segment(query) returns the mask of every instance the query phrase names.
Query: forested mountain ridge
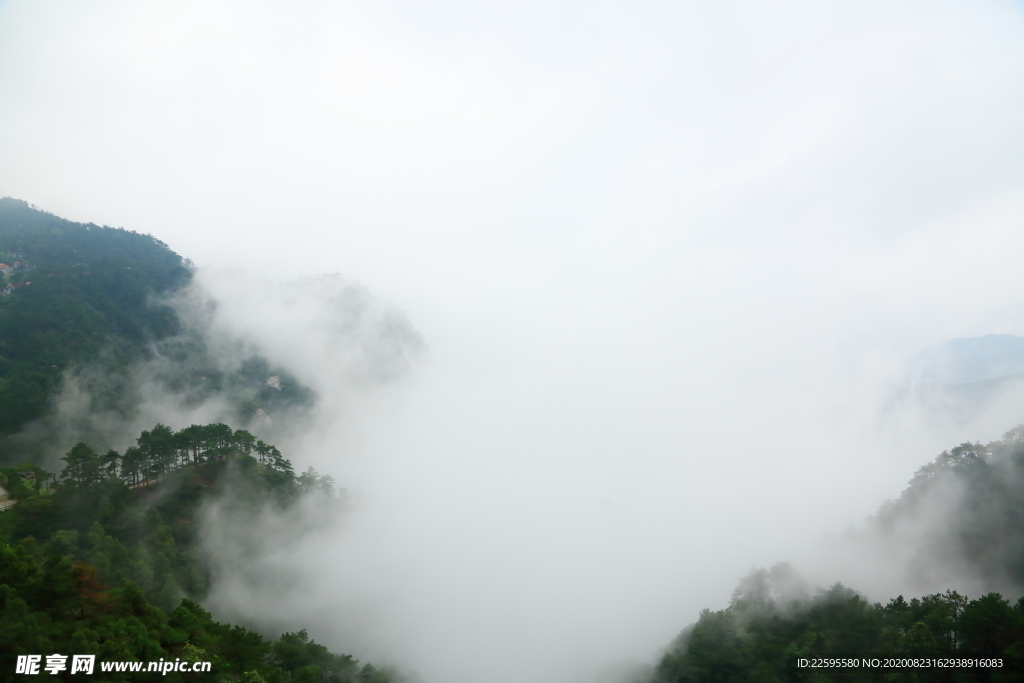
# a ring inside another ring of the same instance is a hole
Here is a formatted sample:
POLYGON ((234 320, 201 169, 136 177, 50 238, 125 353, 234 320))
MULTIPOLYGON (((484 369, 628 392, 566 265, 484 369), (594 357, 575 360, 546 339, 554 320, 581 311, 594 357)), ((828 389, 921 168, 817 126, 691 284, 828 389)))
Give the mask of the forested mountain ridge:
MULTIPOLYGON (((389 676, 369 665, 361 666, 350 656, 332 654, 302 631, 285 634, 273 641, 245 628, 218 623, 200 606, 211 577, 199 539, 203 505, 212 501, 251 511, 268 505, 284 510, 307 496, 315 496, 319 507, 344 506, 344 491, 336 495, 333 479, 310 469, 298 476, 277 448, 225 424, 193 425, 174 432, 162 424, 144 432, 126 452, 101 454, 80 442, 63 456, 65 467, 58 477, 30 464, 0 470, 0 483, 19 500, 15 507, 0 514, 0 681, 16 680, 13 663, 18 654, 60 653, 95 654, 102 661, 155 661, 161 658, 212 662, 215 681, 252 683, 281 681, 387 683, 389 676)), ((105 674, 104 680, 163 678, 160 674, 105 674)), ((192 674, 171 673, 169 678, 185 680, 192 674)))
MULTIPOLYGON (((101 661, 210 660, 217 683, 332 682, 384 683, 394 676, 329 651, 300 630, 271 640, 258 632, 217 622, 201 605, 219 575, 204 551, 204 534, 216 526, 211 509, 234 520, 288 513, 297 504, 320 513, 302 518, 305 525, 336 517, 348 505, 331 478, 311 470, 298 474, 270 440, 276 424, 291 430, 317 398, 311 390, 260 355, 252 342, 227 333, 211 334, 206 315, 219 304, 197 283, 190 263, 154 237, 125 230, 67 221, 10 198, 0 200, 0 471, 0 485, 16 503, 0 505, 0 681, 15 680, 16 655, 53 653, 96 654, 101 661), (173 430, 162 423, 142 432, 127 449, 122 445, 145 415, 160 415, 165 406, 176 416, 199 415, 213 422, 173 430), (137 410, 147 400, 153 401, 148 413, 137 410)), ((105 672, 98 680, 147 680, 163 674, 105 672)), ((170 679, 193 680, 195 675, 170 672, 170 679)), ((56 677, 71 680, 67 670, 56 677)))
POLYGON ((216 338, 217 349, 210 350, 211 336, 204 317, 218 305, 197 285, 191 264, 158 239, 127 230, 72 222, 39 210, 22 201, 6 198, 0 200, 0 266, 3 282, 0 288, 0 462, 48 461, 49 454, 83 438, 104 448, 122 443, 124 434, 138 430, 139 408, 149 400, 186 411, 212 405, 199 419, 228 421, 271 434, 276 424, 292 425, 315 403, 316 395, 282 368, 271 364, 243 339, 216 338))
POLYGON ((4 276, 3 294, 0 298, 0 436, 10 434, 46 412, 67 368, 96 360, 103 351, 110 354, 112 366, 126 366, 146 351, 148 343, 174 335, 181 327, 173 308, 154 302, 154 295, 166 294, 187 284, 192 277, 185 261, 157 238, 126 230, 72 222, 30 207, 26 202, 5 197, 0 200, 0 260, 13 267, 4 276))
MULTIPOLYGON (((993 590, 971 599, 950 587, 946 591, 908 600, 901 595, 882 603, 872 603, 855 591, 840 584, 815 592, 785 564, 754 572, 741 582, 726 610, 702 610, 698 622, 686 628, 668 648, 649 683, 674 683, 716 681, 900 681, 939 682, 1024 680, 1024 596, 1012 602, 993 590), (859 670, 813 671, 797 668, 797 658, 843 656, 880 656, 997 657, 1003 663, 999 669, 876 671, 859 670)), ((1024 428, 1023 424, 1007 432, 1001 440, 987 444, 965 443, 944 452, 918 470, 898 499, 885 502, 863 531, 869 542, 915 543, 917 550, 905 570, 911 574, 946 566, 967 567, 982 585, 1011 587, 1014 598, 1024 592, 1024 428), (893 536, 909 526, 914 537, 893 536)))
POLYGON ((985 585, 1010 587, 1024 592, 1024 424, 1007 432, 1001 440, 985 444, 965 443, 941 453, 932 461, 919 469, 898 499, 885 502, 869 523, 868 530, 883 538, 897 536, 902 525, 918 523, 919 551, 911 559, 907 571, 924 574, 933 566, 966 565, 985 585), (937 511, 932 503, 938 501, 948 513, 940 523, 931 522, 937 511))
POLYGON ((972 600, 952 590, 909 600, 900 595, 884 605, 870 602, 855 591, 838 583, 816 594, 780 595, 772 579, 791 573, 789 566, 781 565, 749 575, 734 594, 730 606, 720 611, 702 610, 698 621, 683 631, 660 660, 649 683, 700 683, 716 681, 894 681, 947 683, 1024 680, 1024 597, 1012 604, 994 591, 972 600), (862 658, 996 658, 1000 664, 992 669, 912 667, 901 670, 852 667, 831 670, 800 668, 799 659, 847 657, 862 658))

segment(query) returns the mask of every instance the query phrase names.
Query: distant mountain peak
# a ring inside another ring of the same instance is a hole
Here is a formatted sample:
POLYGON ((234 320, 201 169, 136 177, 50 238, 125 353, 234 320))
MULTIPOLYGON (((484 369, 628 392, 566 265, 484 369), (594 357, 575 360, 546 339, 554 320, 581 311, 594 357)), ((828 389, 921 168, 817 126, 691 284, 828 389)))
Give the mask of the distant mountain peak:
POLYGON ((916 354, 911 361, 911 372, 920 383, 937 384, 964 384, 1007 377, 1024 373, 1024 337, 1008 334, 990 334, 981 336, 949 339, 916 354))

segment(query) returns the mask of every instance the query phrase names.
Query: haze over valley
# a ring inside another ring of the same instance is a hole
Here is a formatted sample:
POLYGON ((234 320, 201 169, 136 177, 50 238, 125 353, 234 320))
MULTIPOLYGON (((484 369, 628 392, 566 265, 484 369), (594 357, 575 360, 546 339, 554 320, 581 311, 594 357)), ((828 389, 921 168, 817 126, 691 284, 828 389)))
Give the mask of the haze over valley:
MULTIPOLYGON (((1018 424, 1024 423, 1024 302, 1018 254, 1023 247, 1024 6, 1017 2, 772 4, 472 3, 37 3, 7 0, 0 8, 0 261, 9 267, 0 304, 0 484, 18 504, 0 513, 0 537, 25 567, 54 556, 94 566, 107 591, 131 580, 144 597, 160 652, 178 657, 184 625, 175 600, 190 600, 191 638, 224 659, 224 680, 359 680, 552 683, 701 680, 701 638, 713 622, 748 645, 759 619, 813 623, 822 640, 775 634, 779 648, 838 648, 844 624, 816 620, 820 605, 857 602, 875 631, 865 650, 953 647, 926 614, 939 600, 885 610, 890 600, 959 592, 971 616, 993 590, 1010 602, 999 618, 1013 621, 1024 584, 1018 424), (213 623, 241 625, 265 638, 259 667, 233 648, 213 623), (303 631, 334 654, 288 660, 281 637, 303 631), (121 557, 110 539, 149 554, 121 557)), ((757 659, 738 644, 728 657, 752 677, 757 659)), ((55 625, 70 608, 28 601, 55 625)), ((142 609, 131 591, 110 598, 142 609)), ((975 647, 968 615, 962 652, 975 647)))

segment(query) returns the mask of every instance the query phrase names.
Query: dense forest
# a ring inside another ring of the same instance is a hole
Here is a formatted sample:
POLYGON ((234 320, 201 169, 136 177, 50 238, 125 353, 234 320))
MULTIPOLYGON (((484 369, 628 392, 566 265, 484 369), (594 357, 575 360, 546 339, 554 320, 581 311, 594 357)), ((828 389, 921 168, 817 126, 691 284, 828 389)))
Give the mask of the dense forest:
POLYGON ((115 365, 127 365, 153 341, 178 333, 180 323, 171 307, 155 304, 151 296, 180 288, 190 280, 190 272, 181 258, 156 238, 125 230, 71 222, 34 209, 25 202, 4 197, 0 202, 0 261, 7 265, 0 301, 0 435, 8 434, 44 414, 65 370, 76 364, 89 363, 105 353, 115 365))
MULTIPOLYGON (((80 420, 78 437, 106 443, 120 441, 118 417, 127 424, 145 395, 138 372, 146 361, 151 361, 145 380, 181 404, 195 406, 213 397, 223 397, 233 410, 223 418, 244 426, 258 424, 266 430, 274 418, 307 409, 316 399, 310 390, 260 356, 238 350, 237 361, 226 365, 211 356, 202 332, 187 327, 172 300, 192 282, 191 264, 156 238, 123 229, 71 222, 37 209, 20 200, 4 198, 0 200, 0 370, 0 463, 43 459, 53 443, 41 437, 19 438, 10 436, 52 415, 58 398, 70 378, 90 397, 88 414, 105 416, 96 422, 114 430, 112 434, 90 429, 89 420, 80 420)), ((44 436, 54 431, 45 424, 37 431, 44 436)))
MULTIPOLYGON (((324 682, 384 682, 396 676, 329 651, 301 630, 275 637, 219 622, 202 606, 215 577, 203 551, 203 518, 212 502, 247 515, 268 508, 282 512, 311 497, 325 512, 345 509, 345 495, 330 477, 311 470, 298 474, 271 441, 270 416, 297 417, 317 398, 284 370, 237 344, 238 354, 228 365, 216 359, 175 296, 190 289, 192 266, 156 238, 125 230, 70 222, 9 198, 0 200, 0 566, 0 681, 16 680, 15 661, 20 654, 95 654, 100 661, 210 661, 214 680, 225 683, 324 682), (142 391, 136 374, 148 361, 147 380, 183 405, 199 406, 212 397, 230 408, 224 421, 173 429, 160 423, 142 433, 123 451, 94 445, 123 440, 142 391), (68 381, 79 381, 90 396, 90 409, 114 429, 105 441, 85 428, 74 437, 48 435, 47 421, 68 381), (49 466, 62 451, 61 466, 49 466)), ((921 468, 898 499, 884 504, 863 531, 871 542, 897 541, 909 522, 917 536, 909 573, 945 566, 967 567, 984 585, 1013 587, 1009 598, 992 591, 971 598, 954 590, 876 603, 842 584, 814 590, 786 564, 753 572, 741 582, 725 610, 706 610, 669 645, 646 683, 816 681, 1024 681, 1024 598, 1011 601, 1024 591, 1024 424, 993 444, 962 443, 921 468), (797 666, 801 658, 844 656, 998 656, 1000 669, 814 670, 797 666), (936 502, 951 514, 935 521, 936 502)), ((187 673, 105 672, 96 680, 195 679, 187 673)))
MULTIPOLYGON (((310 496, 326 514, 345 508, 345 491, 336 491, 332 477, 309 470, 299 474, 276 447, 264 441, 272 418, 310 406, 316 397, 281 368, 250 352, 225 365, 209 353, 201 330, 188 329, 173 298, 192 282, 191 264, 154 237, 120 229, 68 221, 7 197, 0 204, 0 681, 20 679, 15 666, 18 655, 95 654, 98 662, 209 661, 213 668, 208 680, 244 683, 284 681, 384 683, 394 677, 345 655, 333 654, 302 630, 273 637, 217 621, 202 605, 214 577, 202 547, 203 512, 213 503, 232 512, 285 511, 310 496), (147 381, 188 406, 216 397, 244 427, 236 430, 223 423, 192 425, 175 431, 161 423, 141 433, 124 452, 90 446, 87 429, 54 468, 53 441, 68 439, 66 431, 54 436, 48 422, 68 381, 76 381, 89 393, 89 411, 113 426, 107 441, 125 442, 122 430, 142 396, 137 372, 149 361, 147 381), (262 439, 244 428, 251 424, 261 429, 262 439)), ((195 673, 101 672, 97 665, 96 680, 196 679, 195 673)), ((72 673, 64 669, 56 676, 67 681, 72 673)))
POLYGON ((731 681, 938 681, 1024 681, 1024 597, 1012 603, 995 592, 971 600, 953 590, 908 600, 900 595, 884 604, 872 603, 840 583, 814 595, 794 595, 779 589, 778 582, 785 584, 792 570, 784 564, 758 571, 749 576, 735 593, 729 607, 720 611, 702 610, 698 622, 683 631, 658 664, 652 683, 731 681), (999 669, 915 669, 900 671, 860 668, 825 671, 798 667, 798 660, 837 657, 877 658, 936 657, 997 657, 1003 661, 999 669))
MULTIPOLYGON (((697 622, 680 633, 662 658, 650 683, 673 683, 715 681, 1017 681, 1024 680, 1024 596, 1012 601, 994 591, 971 599, 952 590, 907 600, 900 595, 883 604, 870 602, 855 591, 840 584, 815 592, 786 564, 751 573, 734 592, 729 608, 717 611, 703 610, 697 622), (859 670, 813 671, 796 667, 799 658, 844 656, 997 656, 1003 663, 1002 669, 916 670, 901 671, 859 670)), ((964 562, 991 585, 1024 585, 1024 428, 1022 424, 991 444, 965 443, 938 455, 933 462, 921 467, 898 499, 886 502, 868 524, 868 531, 882 539, 905 521, 915 521, 922 515, 935 514, 935 507, 925 504, 939 497, 957 506, 945 524, 927 528, 914 564, 964 562)))
POLYGON ((899 498, 884 504, 869 525, 869 530, 881 537, 897 535, 902 524, 917 521, 925 536, 916 557, 912 558, 908 571, 926 572, 928 565, 966 565, 989 586, 1015 586, 1024 591, 1024 424, 1007 432, 1001 440, 984 445, 980 443, 964 443, 940 454, 931 462, 919 469, 899 498), (957 510, 943 519, 941 524, 929 523, 936 513, 930 502, 944 499, 956 499, 957 510))
MULTIPOLYGON (((333 479, 310 469, 298 476, 277 448, 225 424, 192 425, 175 432, 162 424, 142 433, 132 448, 101 453, 80 442, 61 458, 65 465, 59 475, 30 464, 0 469, 0 483, 19 502, 0 516, 0 681, 13 681, 17 655, 58 653, 95 654, 98 661, 210 661, 216 680, 251 683, 281 681, 386 683, 389 675, 344 655, 333 654, 300 631, 270 639, 245 628, 219 623, 200 605, 211 580, 199 539, 202 505, 214 499, 242 508, 270 505, 284 510, 304 496, 317 496, 321 506, 344 506, 344 492, 335 492, 333 479)), ((102 680, 188 679, 196 674, 103 673, 102 680)))

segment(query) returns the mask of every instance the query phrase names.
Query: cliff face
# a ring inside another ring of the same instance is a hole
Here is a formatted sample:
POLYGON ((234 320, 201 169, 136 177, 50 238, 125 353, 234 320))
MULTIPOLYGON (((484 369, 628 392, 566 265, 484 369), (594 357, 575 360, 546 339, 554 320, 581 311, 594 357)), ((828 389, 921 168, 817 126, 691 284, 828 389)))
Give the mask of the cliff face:
POLYGON ((0 487, 0 512, 12 507, 17 504, 17 501, 11 498, 8 492, 2 487, 0 487))

